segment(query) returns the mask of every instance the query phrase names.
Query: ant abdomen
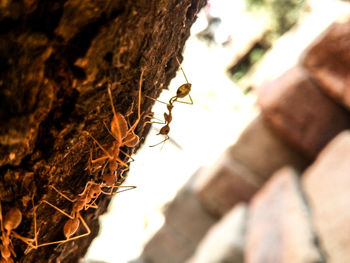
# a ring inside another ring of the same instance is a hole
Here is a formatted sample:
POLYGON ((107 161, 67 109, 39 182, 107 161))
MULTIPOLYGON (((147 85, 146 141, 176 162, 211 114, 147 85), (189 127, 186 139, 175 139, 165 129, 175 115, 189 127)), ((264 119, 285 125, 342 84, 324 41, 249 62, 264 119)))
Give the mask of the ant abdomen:
POLYGON ((129 134, 125 137, 124 142, 125 146, 129 147, 133 147, 137 145, 139 142, 139 137, 135 134, 129 133, 131 134, 129 134))
POLYGON ((177 98, 183 98, 188 95, 189 95, 189 92, 190 94, 192 84, 188 83, 184 83, 186 84, 182 84, 177 90, 176 95, 177 98))
POLYGON ((10 231, 17 228, 21 222, 22 220, 22 215, 21 211, 17 208, 12 208, 5 214, 4 219, 4 228, 8 231, 10 231))
POLYGON ((77 218, 72 218, 74 219, 70 219, 65 223, 64 228, 64 234, 67 239, 74 234, 77 230, 80 224, 79 219, 77 218))

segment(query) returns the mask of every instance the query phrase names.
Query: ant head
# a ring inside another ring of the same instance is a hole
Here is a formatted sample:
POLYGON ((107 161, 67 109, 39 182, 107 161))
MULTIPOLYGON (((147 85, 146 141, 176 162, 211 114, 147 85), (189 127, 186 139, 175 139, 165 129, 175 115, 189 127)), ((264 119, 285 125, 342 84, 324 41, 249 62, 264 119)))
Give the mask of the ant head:
POLYGON ((163 135, 167 135, 170 131, 170 128, 168 124, 164 126, 160 129, 159 134, 163 135))
POLYGON ((107 185, 108 186, 113 186, 115 183, 117 179, 115 175, 111 174, 105 174, 103 177, 103 183, 107 185))
POLYGON ((181 85, 178 89, 176 95, 176 97, 180 98, 184 98, 186 96, 190 93, 192 84, 188 83, 181 85))
POLYGON ((99 185, 97 184, 93 185, 92 185, 89 192, 88 191, 88 196, 91 198, 96 198, 101 193, 101 189, 99 185))

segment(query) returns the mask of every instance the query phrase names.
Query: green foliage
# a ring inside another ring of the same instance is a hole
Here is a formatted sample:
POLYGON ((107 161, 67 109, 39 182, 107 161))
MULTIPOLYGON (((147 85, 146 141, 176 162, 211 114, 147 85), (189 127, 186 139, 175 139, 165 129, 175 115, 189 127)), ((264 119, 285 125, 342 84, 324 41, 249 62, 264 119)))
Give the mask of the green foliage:
POLYGON ((264 5, 264 0, 246 0, 248 8, 251 9, 258 7, 256 8, 258 8, 264 5))
POLYGON ((244 84, 244 78, 254 64, 260 60, 264 55, 265 52, 272 46, 274 41, 293 27, 297 23, 299 18, 306 10, 306 0, 246 0, 247 6, 249 11, 255 13, 253 12, 263 13, 269 21, 269 29, 264 35, 263 39, 258 43, 234 66, 229 70, 231 77, 235 82, 239 82, 242 87, 244 94, 247 94, 251 89, 251 87, 244 84))
POLYGON ((251 66, 253 65, 262 58, 265 52, 264 48, 258 45, 257 45, 246 55, 248 56, 243 57, 239 63, 232 69, 230 70, 232 73, 232 78, 236 81, 240 80, 249 71, 251 66))
POLYGON ((271 22, 271 34, 276 38, 283 34, 296 24, 300 15, 304 12, 305 8, 305 0, 246 0, 247 2, 248 9, 252 10, 255 9, 261 9, 267 13, 271 22))

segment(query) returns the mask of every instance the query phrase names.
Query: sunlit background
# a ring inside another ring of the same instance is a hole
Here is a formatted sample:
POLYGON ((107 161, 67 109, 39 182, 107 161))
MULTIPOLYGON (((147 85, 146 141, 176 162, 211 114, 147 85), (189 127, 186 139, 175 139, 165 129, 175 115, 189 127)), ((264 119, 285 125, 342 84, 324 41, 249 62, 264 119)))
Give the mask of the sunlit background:
MULTIPOLYGON (((156 147, 148 147, 163 140, 162 136, 156 135, 162 125, 153 124, 153 128, 144 145, 135 156, 125 185, 136 185, 137 189, 117 195, 110 204, 109 212, 100 217, 101 228, 100 234, 93 243, 86 257, 89 262, 99 262, 122 263, 130 261, 138 257, 142 251, 143 247, 152 236, 162 225, 164 221, 162 212, 167 203, 172 200, 176 193, 199 168, 210 166, 229 145, 233 144, 247 124, 259 113, 255 105, 255 94, 252 88, 269 78, 275 77, 283 71, 283 66, 260 60, 280 36, 289 31, 302 20, 307 22, 311 11, 321 19, 316 23, 325 23, 334 10, 327 5, 338 1, 300 1, 286 0, 282 1, 242 0, 211 0, 206 8, 202 10, 192 28, 192 33, 186 44, 182 66, 192 87, 191 95, 195 104, 191 105, 177 103, 174 108, 170 134, 171 139, 156 147), (270 63, 262 73, 260 63, 270 63), (288 10, 277 9, 288 6, 288 10)), ((178 87, 186 81, 180 70, 176 77, 171 83, 169 89, 164 91, 159 99, 166 102, 175 94, 178 87)), ((286 67, 295 62, 294 53, 307 44, 303 43, 291 49, 290 59, 281 62, 286 67)), ((156 117, 162 118, 167 106, 157 102, 153 110, 156 117)), ((312 41, 312 34, 305 32, 305 42, 312 41)))

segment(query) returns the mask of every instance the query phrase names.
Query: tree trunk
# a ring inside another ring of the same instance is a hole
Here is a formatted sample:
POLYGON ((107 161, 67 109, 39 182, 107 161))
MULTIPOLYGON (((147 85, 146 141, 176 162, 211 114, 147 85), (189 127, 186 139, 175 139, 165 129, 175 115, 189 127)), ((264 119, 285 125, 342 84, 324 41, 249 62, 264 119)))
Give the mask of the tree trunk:
MULTIPOLYGON (((129 127, 134 124, 138 116, 138 96, 140 76, 143 71, 142 86, 141 118, 134 132, 141 138, 136 148, 141 145, 150 128, 146 123, 154 101, 144 96, 157 98, 162 88, 166 88, 178 69, 177 57, 181 62, 181 52, 200 7, 204 6, 205 0, 132 1, 62 0, 53 1, 31 0, 12 1, 8 0, 0 2, 0 196, 3 216, 12 208, 19 208, 23 214, 22 223, 14 230, 23 237, 34 238, 34 223, 36 218, 39 244, 66 239, 63 233, 63 227, 69 218, 42 200, 45 200, 68 214, 72 212, 74 202, 69 201, 57 192, 51 186, 75 201, 83 191, 88 181, 99 183, 109 168, 105 166, 108 160, 99 167, 90 160, 106 155, 86 132, 90 133, 108 152, 116 140, 110 133, 109 129, 113 114, 107 88, 111 87, 115 109, 126 117, 129 127)), ((17 256, 14 261, 23 262, 77 262, 85 253, 89 245, 98 232, 98 216, 106 210, 110 197, 102 193, 96 201, 97 209, 88 206, 80 214, 91 230, 91 235, 59 244, 49 245, 33 249, 27 249, 28 245, 11 233, 12 243, 17 256)), ((81 221, 75 236, 86 233, 86 229, 81 221)), ((119 164, 117 185, 124 182, 119 173, 126 167, 119 164)), ((120 149, 131 155, 135 149, 125 146, 120 149)), ((124 162, 128 162, 127 154, 120 153, 119 157, 124 162)))

